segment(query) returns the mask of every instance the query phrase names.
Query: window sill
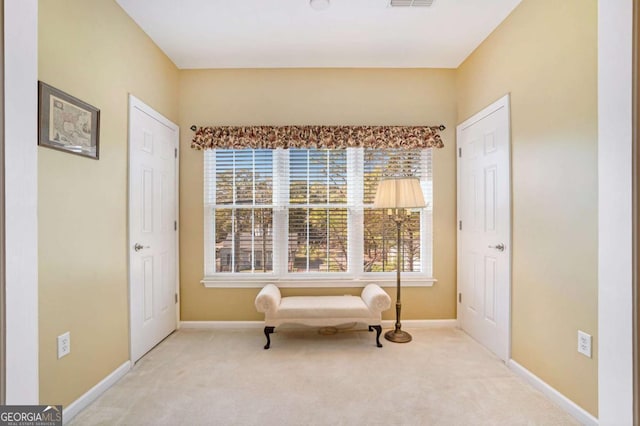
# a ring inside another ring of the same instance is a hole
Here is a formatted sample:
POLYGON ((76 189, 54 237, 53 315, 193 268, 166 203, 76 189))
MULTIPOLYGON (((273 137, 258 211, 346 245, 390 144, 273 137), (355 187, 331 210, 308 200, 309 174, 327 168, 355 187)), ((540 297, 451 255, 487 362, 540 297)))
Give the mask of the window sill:
MULTIPOLYGON (((396 278, 394 274, 393 277, 385 277, 375 276, 363 278, 349 278, 341 277, 329 278, 316 276, 283 278, 269 277, 268 276, 235 278, 227 277, 204 277, 200 282, 207 288, 261 288, 270 283, 274 284, 281 288, 353 288, 364 287, 370 283, 375 283, 382 287, 396 287, 396 278)), ((432 287, 437 279, 423 276, 417 277, 402 277, 401 283, 402 287, 432 287)))

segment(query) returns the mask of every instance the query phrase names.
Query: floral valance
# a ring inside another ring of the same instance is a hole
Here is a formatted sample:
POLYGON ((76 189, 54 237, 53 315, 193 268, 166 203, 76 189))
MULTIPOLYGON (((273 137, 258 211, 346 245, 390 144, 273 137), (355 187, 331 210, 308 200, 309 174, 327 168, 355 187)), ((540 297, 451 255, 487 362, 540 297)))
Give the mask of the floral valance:
POLYGON ((190 127, 195 133, 192 142, 191 147, 198 150, 219 148, 226 149, 241 149, 245 148, 260 149, 291 148, 324 148, 335 149, 353 147, 376 148, 443 148, 443 144, 439 132, 445 129, 443 125, 438 126, 258 126, 238 127, 230 126, 208 127, 190 127))

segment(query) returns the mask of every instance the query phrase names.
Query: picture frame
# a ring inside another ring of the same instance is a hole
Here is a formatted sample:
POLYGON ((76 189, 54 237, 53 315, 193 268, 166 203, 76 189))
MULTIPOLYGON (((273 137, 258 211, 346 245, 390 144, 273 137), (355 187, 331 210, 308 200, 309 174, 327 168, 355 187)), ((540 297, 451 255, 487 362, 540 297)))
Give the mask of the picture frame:
POLYGON ((99 160, 100 110, 89 104, 43 82, 38 81, 38 145, 90 158, 99 160))

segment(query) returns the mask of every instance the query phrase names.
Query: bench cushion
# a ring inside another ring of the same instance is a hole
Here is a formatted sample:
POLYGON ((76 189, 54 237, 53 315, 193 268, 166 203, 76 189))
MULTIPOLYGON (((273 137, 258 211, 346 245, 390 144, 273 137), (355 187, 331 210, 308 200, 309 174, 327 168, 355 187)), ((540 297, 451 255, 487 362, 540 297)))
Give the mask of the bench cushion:
POLYGON ((279 319, 318 318, 367 318, 372 316, 372 314, 360 296, 346 296, 295 296, 282 298, 277 314, 279 319))

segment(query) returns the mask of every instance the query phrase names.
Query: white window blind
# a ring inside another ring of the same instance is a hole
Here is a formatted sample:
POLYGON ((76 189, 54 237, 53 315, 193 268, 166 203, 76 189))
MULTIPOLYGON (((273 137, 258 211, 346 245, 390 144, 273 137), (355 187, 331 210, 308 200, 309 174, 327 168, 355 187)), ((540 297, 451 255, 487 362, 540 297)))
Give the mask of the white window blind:
POLYGON ((432 191, 431 150, 417 150, 392 149, 388 150, 364 150, 364 235, 364 272, 383 272, 396 271, 398 250, 396 224, 386 211, 371 208, 380 179, 389 176, 416 176, 420 179, 427 206, 422 209, 418 209, 405 220, 402 226, 401 247, 403 258, 402 271, 411 272, 426 272, 431 275, 431 225, 432 191))
POLYGON ((346 150, 310 149, 289 149, 289 195, 288 218, 288 272, 346 272, 348 267, 348 232, 347 177, 346 150))
POLYGON ((273 272, 273 150, 218 150, 208 152, 205 156, 205 189, 206 271, 207 275, 223 272, 240 273, 273 272))
POLYGON ((390 150, 349 148, 345 149, 208 150, 204 152, 205 200, 205 276, 223 276, 230 280, 269 275, 276 279, 299 276, 333 276, 349 280, 389 274, 397 270, 396 224, 383 211, 371 209, 378 183, 383 176, 412 175, 420 178, 427 206, 414 211, 404 226, 401 247, 404 253, 403 272, 431 277, 432 253, 432 191, 431 150, 390 150))

